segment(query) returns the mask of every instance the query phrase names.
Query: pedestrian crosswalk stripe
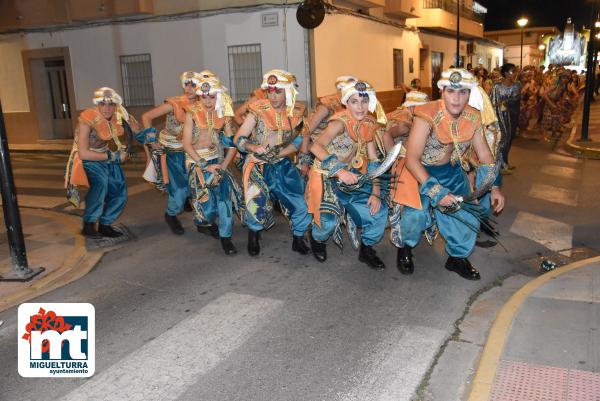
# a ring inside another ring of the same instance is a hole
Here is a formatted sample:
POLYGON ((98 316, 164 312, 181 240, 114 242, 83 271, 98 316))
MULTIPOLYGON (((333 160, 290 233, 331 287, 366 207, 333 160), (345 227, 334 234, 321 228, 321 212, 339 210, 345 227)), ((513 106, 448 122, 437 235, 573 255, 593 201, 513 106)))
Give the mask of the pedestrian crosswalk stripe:
POLYGON ((417 326, 399 327, 384 337, 384 341, 361 363, 366 365, 365 370, 361 365, 357 370, 361 372, 366 371, 364 376, 348 380, 357 384, 347 393, 338 395, 336 399, 342 401, 410 401, 421 381, 423 372, 426 372, 447 334, 442 330, 430 327, 417 326))
POLYGON ((195 315, 183 321, 96 375, 61 399, 63 401, 97 400, 160 401, 175 400, 202 375, 207 373, 243 344, 259 327, 266 317, 281 307, 282 301, 234 293, 227 293, 204 307, 195 315))
POLYGON ((553 251, 561 251, 572 249, 573 226, 565 223, 544 217, 526 212, 519 212, 510 229, 510 232, 538 243, 553 251))
POLYGON ((550 202, 557 203, 573 207, 576 207, 578 202, 578 192, 573 190, 568 189, 545 184, 533 184, 528 195, 535 198, 550 202))
POLYGON ((567 178, 575 178, 577 170, 575 168, 563 166, 551 165, 548 164, 541 167, 541 173, 558 177, 567 178))
POLYGON ((573 157, 565 156, 554 153, 550 153, 546 155, 546 158, 551 160, 558 161, 570 164, 578 164, 581 160, 573 157))

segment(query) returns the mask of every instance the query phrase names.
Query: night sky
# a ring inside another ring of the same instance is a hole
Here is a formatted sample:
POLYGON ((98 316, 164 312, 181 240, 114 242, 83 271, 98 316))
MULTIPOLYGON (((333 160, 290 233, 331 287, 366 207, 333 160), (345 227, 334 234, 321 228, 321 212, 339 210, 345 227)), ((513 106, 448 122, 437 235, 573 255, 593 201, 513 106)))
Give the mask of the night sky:
POLYGON ((565 25, 567 17, 571 17, 576 29, 580 30, 583 25, 589 26, 590 22, 590 16, 592 11, 591 0, 475 0, 487 8, 488 12, 485 18, 485 30, 493 30, 517 28, 516 22, 522 15, 528 18, 530 27, 551 26, 555 26, 562 31, 565 25))

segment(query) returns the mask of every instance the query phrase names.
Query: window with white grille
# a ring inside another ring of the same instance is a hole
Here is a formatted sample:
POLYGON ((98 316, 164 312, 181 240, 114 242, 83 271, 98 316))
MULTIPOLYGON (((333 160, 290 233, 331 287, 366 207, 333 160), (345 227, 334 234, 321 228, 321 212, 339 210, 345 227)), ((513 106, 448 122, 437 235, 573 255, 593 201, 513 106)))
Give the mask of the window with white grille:
POLYGON ((148 53, 146 54, 126 55, 120 56, 120 60, 122 80, 124 106, 154 106, 154 95, 152 73, 151 55, 148 53))
POLYGON ((242 102, 248 99, 252 93, 262 82, 262 69, 261 44, 248 44, 244 45, 228 46, 229 73, 230 79, 230 90, 231 96, 234 102, 242 102))

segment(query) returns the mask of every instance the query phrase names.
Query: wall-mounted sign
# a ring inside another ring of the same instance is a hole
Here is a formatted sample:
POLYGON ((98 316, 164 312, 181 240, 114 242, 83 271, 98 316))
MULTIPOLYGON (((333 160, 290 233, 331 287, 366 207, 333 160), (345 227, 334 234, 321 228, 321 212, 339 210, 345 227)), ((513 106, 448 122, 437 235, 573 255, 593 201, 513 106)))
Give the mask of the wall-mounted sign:
POLYGON ((265 14, 261 14, 261 23, 262 27, 274 27, 278 26, 278 13, 263 13, 265 14))

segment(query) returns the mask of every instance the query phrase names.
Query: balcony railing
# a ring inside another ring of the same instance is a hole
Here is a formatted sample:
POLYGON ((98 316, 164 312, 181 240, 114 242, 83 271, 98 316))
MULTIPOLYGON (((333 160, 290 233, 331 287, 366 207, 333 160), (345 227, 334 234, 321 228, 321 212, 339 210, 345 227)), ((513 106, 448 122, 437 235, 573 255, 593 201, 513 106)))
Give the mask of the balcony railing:
MULTIPOLYGON (((423 0, 423 9, 442 9, 454 14, 458 13, 457 12, 457 0, 423 0)), ((480 13, 475 11, 470 7, 466 7, 465 5, 461 5, 460 10, 460 16, 478 22, 483 23, 485 14, 480 13)))

